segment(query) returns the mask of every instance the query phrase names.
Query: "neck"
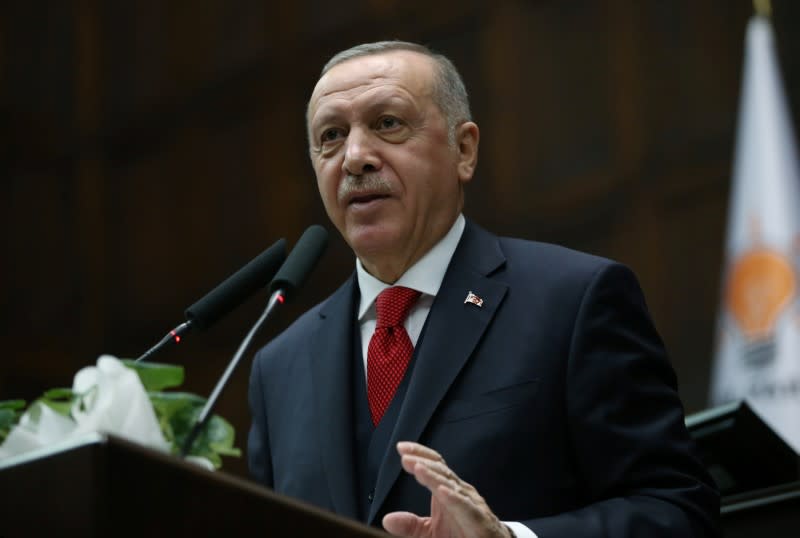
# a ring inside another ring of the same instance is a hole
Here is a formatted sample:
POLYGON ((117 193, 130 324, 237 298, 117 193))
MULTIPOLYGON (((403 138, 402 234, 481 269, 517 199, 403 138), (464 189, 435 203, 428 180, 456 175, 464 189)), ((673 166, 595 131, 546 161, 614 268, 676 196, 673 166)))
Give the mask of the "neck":
POLYGON ((418 234, 424 239, 409 250, 395 243, 390 247, 386 246, 380 250, 355 252, 364 268, 370 275, 387 284, 393 284, 398 280, 415 264, 441 241, 452 228, 460 215, 461 205, 460 203, 458 209, 450 219, 441 219, 428 229, 432 230, 426 234, 418 234))
POLYGON ((362 264, 364 268, 370 275, 387 284, 394 284, 406 271, 413 263, 409 264, 373 263, 364 258, 360 258, 362 264))

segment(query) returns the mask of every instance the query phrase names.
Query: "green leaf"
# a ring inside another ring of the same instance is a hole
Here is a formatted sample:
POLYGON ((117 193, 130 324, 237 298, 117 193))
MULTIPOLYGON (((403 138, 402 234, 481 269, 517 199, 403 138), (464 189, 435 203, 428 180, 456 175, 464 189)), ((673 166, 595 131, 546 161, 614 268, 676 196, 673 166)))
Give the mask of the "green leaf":
POLYGON ((8 409, 0 409, 0 428, 10 429, 10 427, 15 423, 16 413, 14 410, 8 409))
POLYGON ((2 443, 10 432, 13 427, 19 420, 22 414, 22 410, 25 406, 24 400, 7 400, 5 401, 0 401, 0 443, 2 443))
MULTIPOLYGON (((150 392, 149 396, 166 438, 173 444, 173 453, 178 453, 201 412, 206 400, 194 394, 181 392, 150 392)), ((209 420, 204 431, 199 434, 193 445, 190 455, 204 457, 210 460, 216 468, 221 467, 222 461, 220 456, 241 456, 241 451, 233 446, 235 437, 235 431, 231 424, 218 415, 212 415, 209 420)))
POLYGON ((0 401, 0 409, 19 410, 23 409, 26 404, 25 400, 17 399, 15 400, 8 400, 0 401))
MULTIPOLYGON (((31 404, 31 409, 33 412, 34 404, 39 404, 46 405, 56 412, 67 417, 71 417, 71 409, 74 402, 80 396, 68 388, 55 388, 46 391, 42 396, 31 404)), ((39 409, 36 409, 35 419, 38 420, 39 409)))
POLYGON ((235 431, 230 423, 218 415, 212 415, 206 426, 205 430, 198 436, 191 451, 192 455, 201 456, 210 460, 216 468, 221 467, 221 455, 234 456, 238 457, 242 452, 233 446, 234 441, 235 431))
POLYGON ((180 386, 184 380, 184 368, 180 366, 160 363, 144 362, 138 362, 128 359, 122 359, 124 365, 136 371, 146 391, 160 391, 164 389, 180 386))
POLYGON ((176 448, 177 444, 176 438, 180 436, 181 438, 188 434, 188 430, 191 426, 190 421, 195 408, 200 409, 204 404, 205 400, 193 394, 181 392, 148 392, 149 397, 166 439, 173 444, 173 452, 177 452, 176 448))
POLYGON ((46 391, 41 398, 51 401, 57 401, 70 400, 73 398, 74 394, 72 390, 68 388, 55 388, 46 391))

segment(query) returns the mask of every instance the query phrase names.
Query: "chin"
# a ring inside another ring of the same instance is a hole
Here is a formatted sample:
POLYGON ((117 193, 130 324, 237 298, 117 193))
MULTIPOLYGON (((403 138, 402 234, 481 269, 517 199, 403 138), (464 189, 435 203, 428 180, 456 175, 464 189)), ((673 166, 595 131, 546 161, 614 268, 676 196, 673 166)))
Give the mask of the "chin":
POLYGON ((396 250, 395 245, 399 244, 399 238, 401 235, 398 230, 384 226, 376 225, 371 226, 360 226, 346 230, 345 238, 352 250, 361 258, 369 258, 375 256, 379 256, 396 250))

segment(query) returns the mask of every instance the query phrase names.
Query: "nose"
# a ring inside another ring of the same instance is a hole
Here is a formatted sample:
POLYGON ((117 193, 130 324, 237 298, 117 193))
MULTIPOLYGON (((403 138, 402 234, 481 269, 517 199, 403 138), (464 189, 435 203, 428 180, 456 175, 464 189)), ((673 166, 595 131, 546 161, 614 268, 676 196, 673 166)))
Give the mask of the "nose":
POLYGON ((351 129, 345 142, 346 146, 344 160, 343 158, 342 168, 345 173, 353 175, 361 175, 368 172, 379 170, 381 166, 381 160, 374 141, 369 133, 361 129, 351 129))

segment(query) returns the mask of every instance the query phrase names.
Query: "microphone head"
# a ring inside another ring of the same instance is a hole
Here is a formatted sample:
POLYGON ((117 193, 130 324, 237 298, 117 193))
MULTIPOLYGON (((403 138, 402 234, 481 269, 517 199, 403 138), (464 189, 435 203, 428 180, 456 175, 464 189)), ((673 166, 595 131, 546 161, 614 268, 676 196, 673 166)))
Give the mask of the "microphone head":
POLYGON ((278 271, 270 285, 270 293, 280 289, 288 296, 301 286, 323 253, 327 244, 328 234, 326 229, 318 225, 312 225, 306 229, 284 263, 278 271))
POLYGON ((286 258, 286 241, 282 238, 252 260, 202 298, 185 310, 185 317, 191 322, 193 327, 203 330, 207 329, 222 317, 241 304, 249 297, 268 284, 286 258))

